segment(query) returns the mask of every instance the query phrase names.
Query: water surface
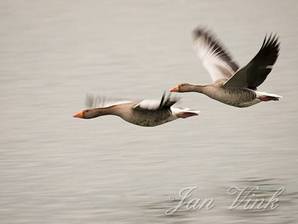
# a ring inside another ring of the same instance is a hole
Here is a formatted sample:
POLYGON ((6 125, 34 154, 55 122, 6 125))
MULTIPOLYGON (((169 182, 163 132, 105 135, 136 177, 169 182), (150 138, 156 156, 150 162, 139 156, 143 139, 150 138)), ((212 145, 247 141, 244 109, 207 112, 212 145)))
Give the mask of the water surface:
POLYGON ((27 223, 241 223, 296 223, 298 218, 297 175, 298 152, 297 147, 297 109, 297 68, 298 36, 297 20, 298 4, 294 1, 198 1, 192 0, 138 1, 134 0, 118 1, 14 1, 3 0, 0 4, 0 102, 1 106, 0 165, 0 223, 12 224, 27 223), (93 120, 72 119, 72 114, 84 107, 85 93, 92 92, 109 96, 135 98, 159 98, 163 91, 181 82, 206 83, 211 80, 192 50, 190 32, 196 25, 206 25, 214 31, 241 65, 245 65, 258 51, 266 33, 275 32, 280 36, 281 46, 280 56, 273 70, 260 90, 275 93, 285 97, 279 102, 268 102, 244 109, 229 107, 198 94, 183 94, 183 105, 201 110, 201 116, 180 120, 155 128, 143 128, 131 125, 115 117, 104 117, 93 120), (227 208, 234 198, 225 191, 232 186, 243 188, 247 186, 260 186, 259 195, 271 196, 273 190, 283 186, 286 190, 280 197, 280 207, 272 211, 244 211, 240 209, 231 210, 227 208), (166 210, 177 205, 175 199, 181 188, 197 186, 194 198, 214 198, 216 205, 212 210, 179 211, 169 217, 164 214, 166 210))

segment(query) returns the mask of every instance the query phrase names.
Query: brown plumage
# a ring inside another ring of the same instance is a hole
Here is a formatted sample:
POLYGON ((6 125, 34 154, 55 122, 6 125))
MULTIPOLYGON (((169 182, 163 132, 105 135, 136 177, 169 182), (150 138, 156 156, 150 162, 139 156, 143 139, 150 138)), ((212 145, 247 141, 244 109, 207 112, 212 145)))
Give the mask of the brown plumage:
POLYGON ((277 59, 279 52, 279 43, 277 35, 271 35, 265 38, 261 47, 261 48, 254 58, 245 66, 239 69, 239 67, 222 45, 209 30, 198 28, 193 31, 193 36, 194 48, 198 56, 201 60, 204 66, 211 75, 213 82, 212 84, 202 85, 194 85, 186 83, 178 85, 170 90, 172 92, 198 92, 206 95, 213 99, 232 106, 241 107, 245 107, 253 105, 262 101, 279 100, 280 96, 263 92, 256 91, 257 87, 263 83, 268 75, 271 71, 273 66, 277 59))
POLYGON ((151 127, 159 125, 175 120, 179 118, 185 118, 198 115, 198 111, 193 111, 187 108, 176 108, 172 106, 179 100, 169 95, 163 94, 161 100, 124 101, 113 101, 112 99, 106 100, 102 97, 94 97, 90 95, 88 96, 86 101, 90 109, 83 110, 75 114, 74 117, 78 118, 89 119, 95 118, 101 116, 108 115, 112 115, 120 117, 124 120, 130 123, 141 126, 151 127), (101 107, 95 107, 99 105, 101 107))

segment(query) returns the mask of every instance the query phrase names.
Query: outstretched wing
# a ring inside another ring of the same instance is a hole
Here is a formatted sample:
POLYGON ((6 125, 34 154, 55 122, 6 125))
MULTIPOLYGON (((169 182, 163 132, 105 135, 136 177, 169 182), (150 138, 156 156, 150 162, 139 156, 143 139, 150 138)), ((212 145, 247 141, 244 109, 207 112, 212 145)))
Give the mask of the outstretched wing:
POLYGON ((261 48, 257 54, 246 66, 242 68, 232 77, 223 85, 226 87, 237 87, 255 89, 261 84, 262 84, 268 75, 271 71, 273 66, 277 59, 279 54, 279 43, 277 35, 270 35, 269 38, 265 37, 261 48))
POLYGON ((202 60, 203 65, 210 74, 213 81, 221 79, 227 79, 231 77, 237 71, 239 67, 232 59, 229 53, 225 50, 223 46, 215 37, 211 32, 205 29, 198 27, 193 32, 193 45, 198 57, 202 60))
POLYGON ((117 98, 113 98, 107 97, 100 95, 87 94, 86 97, 85 104, 87 108, 105 107, 107 107, 120 104, 128 103, 132 103, 133 101, 117 98))
POLYGON ((171 106, 178 102, 179 100, 180 99, 176 97, 172 97, 171 94, 166 95, 166 93, 163 93, 161 100, 144 100, 140 102, 133 107, 134 110, 143 111, 161 111, 170 110, 171 106))

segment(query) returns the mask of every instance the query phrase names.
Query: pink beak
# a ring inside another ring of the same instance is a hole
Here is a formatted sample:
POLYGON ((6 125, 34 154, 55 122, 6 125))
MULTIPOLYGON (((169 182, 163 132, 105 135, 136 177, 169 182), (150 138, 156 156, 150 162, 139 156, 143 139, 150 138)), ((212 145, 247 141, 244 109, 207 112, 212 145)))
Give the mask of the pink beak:
POLYGON ((177 86, 169 90, 171 92, 179 92, 179 87, 177 86))
POLYGON ((78 118, 83 118, 83 111, 81 111, 73 115, 73 117, 78 118))

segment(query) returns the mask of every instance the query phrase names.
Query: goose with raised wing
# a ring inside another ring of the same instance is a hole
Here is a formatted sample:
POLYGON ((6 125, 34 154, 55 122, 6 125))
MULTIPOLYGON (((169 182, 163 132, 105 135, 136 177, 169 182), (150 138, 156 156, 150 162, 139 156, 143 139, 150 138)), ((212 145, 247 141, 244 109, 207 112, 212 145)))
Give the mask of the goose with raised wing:
POLYGON ((120 117, 124 120, 130 123, 141 126, 147 127, 151 127, 160 125, 168 122, 173 121, 179 118, 186 118, 200 114, 198 111, 191 110, 188 108, 181 108, 172 106, 180 99, 174 97, 170 95, 172 94, 166 95, 165 92, 160 100, 155 100, 127 101, 111 99, 106 99, 103 97, 95 97, 92 95, 87 96, 86 104, 90 108, 80 111, 73 116, 77 118, 90 119, 95 118, 101 116, 108 115, 112 115, 120 117), (100 107, 97 106, 100 104, 100 107))
POLYGON ((237 107, 246 107, 265 101, 275 101, 280 100, 281 96, 264 92, 258 91, 257 87, 263 83, 271 70, 278 57, 279 51, 279 43, 277 35, 271 35, 265 38, 261 47, 261 48, 254 58, 245 66, 240 69, 238 65, 211 32, 203 28, 198 27, 193 32, 193 45, 198 57, 201 59, 203 65, 210 74, 213 81, 213 84, 199 85, 195 85, 186 83, 180 84, 170 90, 170 92, 196 92, 204 94, 211 98, 226 104, 237 107))

